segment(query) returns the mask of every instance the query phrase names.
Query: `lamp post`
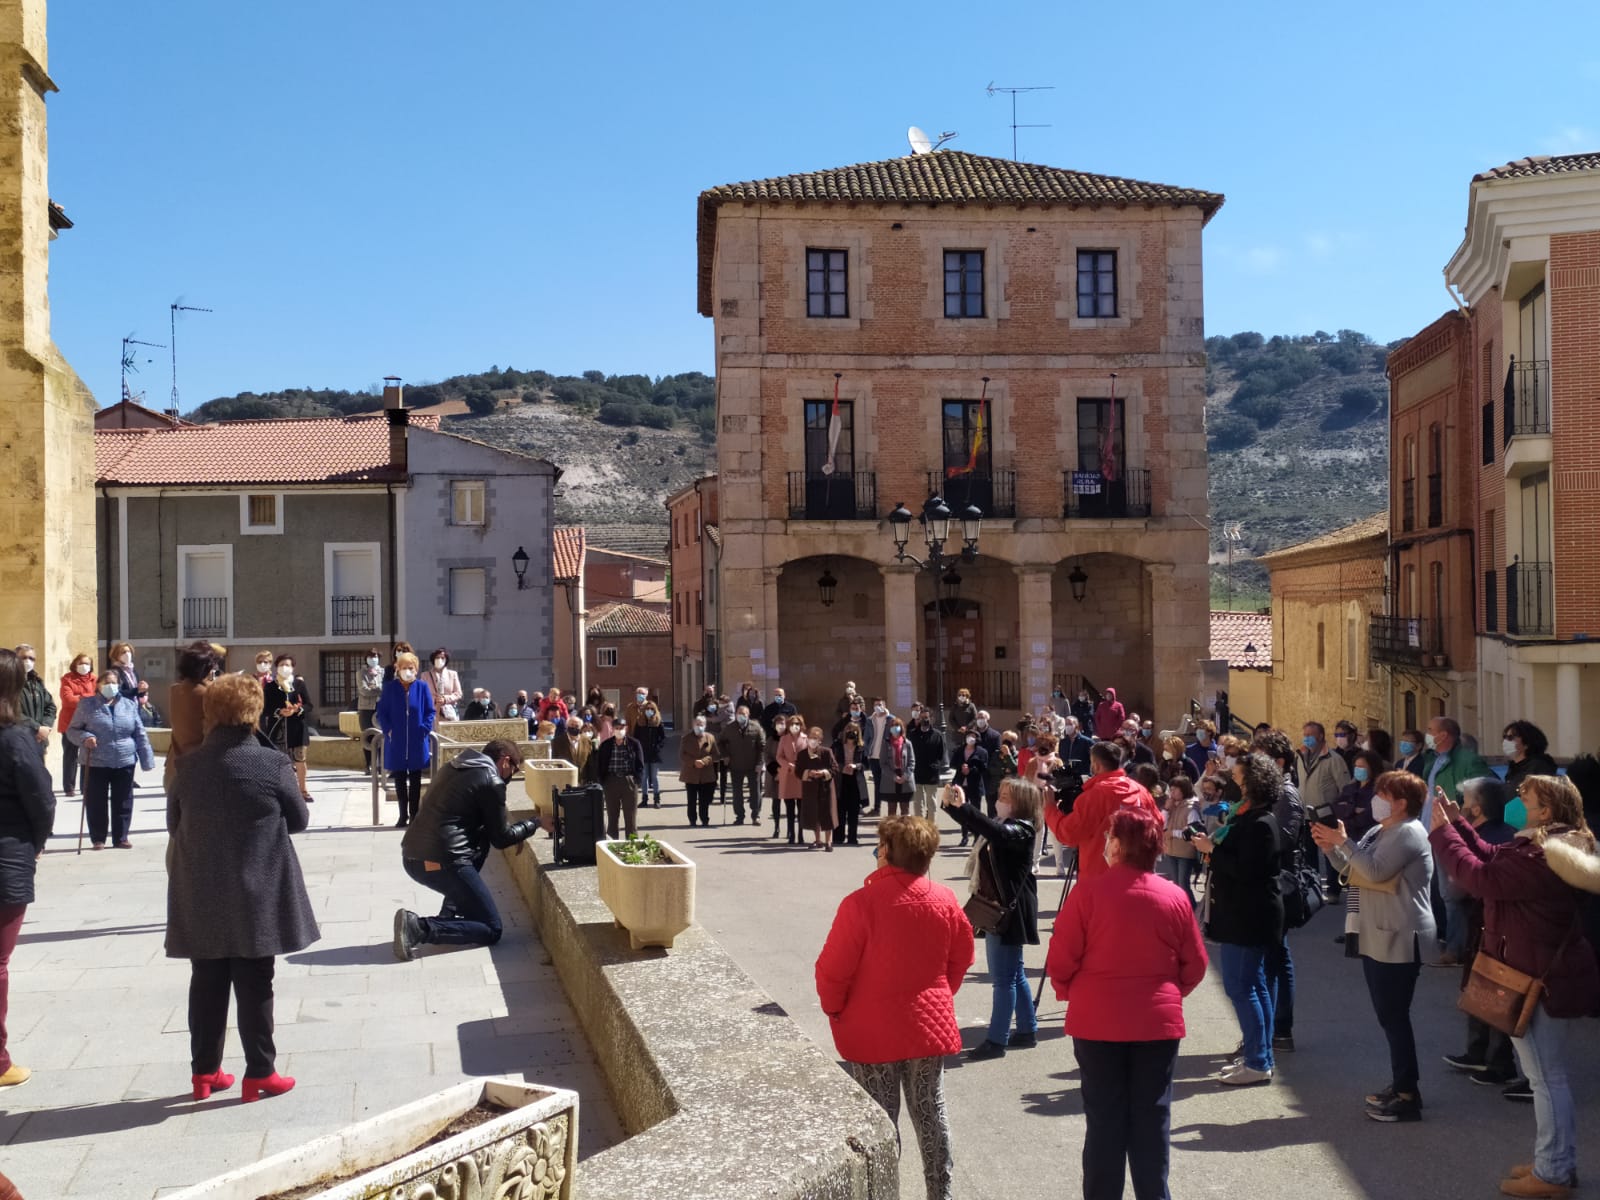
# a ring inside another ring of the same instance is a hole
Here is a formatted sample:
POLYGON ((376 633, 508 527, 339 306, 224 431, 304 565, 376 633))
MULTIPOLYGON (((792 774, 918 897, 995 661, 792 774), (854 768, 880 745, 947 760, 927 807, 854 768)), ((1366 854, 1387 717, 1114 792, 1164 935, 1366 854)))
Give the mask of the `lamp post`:
POLYGON ((920 571, 926 571, 934 581, 936 624, 935 671, 936 675, 937 726, 943 736, 946 728, 945 677, 947 650, 943 622, 945 605, 954 599, 962 578, 954 569, 956 563, 974 561, 977 557, 983 514, 975 505, 969 505, 955 515, 941 497, 933 494, 923 503, 921 514, 916 517, 901 503, 888 516, 895 552, 893 561, 912 564, 920 571), (913 519, 920 523, 927 556, 920 559, 908 551, 913 519), (960 549, 947 550, 953 521, 960 523, 960 549))

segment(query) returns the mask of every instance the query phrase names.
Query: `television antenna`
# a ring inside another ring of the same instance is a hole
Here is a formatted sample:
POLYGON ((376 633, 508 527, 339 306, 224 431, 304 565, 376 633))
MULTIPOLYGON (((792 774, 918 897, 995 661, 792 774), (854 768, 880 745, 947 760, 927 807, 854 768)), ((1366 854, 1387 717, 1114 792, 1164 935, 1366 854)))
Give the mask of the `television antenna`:
POLYGON ((1243 550, 1242 523, 1234 522, 1223 524, 1223 537, 1227 559, 1227 578, 1227 610, 1232 612, 1235 582, 1233 572, 1235 550, 1243 550))
POLYGON ((908 128, 907 138, 913 155, 921 155, 930 153, 940 148, 947 142, 959 136, 958 131, 942 131, 936 142, 918 126, 913 125, 908 128))
POLYGON ((985 90, 991 98, 997 93, 1010 94, 1012 115, 1011 126, 1013 138, 1013 162, 1018 160, 1017 137, 1017 130, 1021 128, 1048 128, 1053 126, 1046 124, 1019 124, 1017 110, 1017 94, 1042 90, 1054 90, 1054 85, 1047 85, 1016 87, 997 87, 992 81, 985 90))
MULTIPOLYGON (((137 373, 136 359, 138 351, 131 348, 138 346, 157 348, 166 348, 164 344, 152 343, 136 339, 131 332, 121 339, 121 355, 120 359, 121 377, 121 397, 124 402, 132 399, 127 380, 129 372, 137 373)), ((154 359, 146 359, 147 363, 154 359)))
POLYGON ((195 311, 207 313, 214 312, 211 309, 183 304, 180 299, 169 306, 170 311, 171 387, 168 415, 174 418, 179 417, 179 392, 176 373, 176 316, 179 311, 195 311))

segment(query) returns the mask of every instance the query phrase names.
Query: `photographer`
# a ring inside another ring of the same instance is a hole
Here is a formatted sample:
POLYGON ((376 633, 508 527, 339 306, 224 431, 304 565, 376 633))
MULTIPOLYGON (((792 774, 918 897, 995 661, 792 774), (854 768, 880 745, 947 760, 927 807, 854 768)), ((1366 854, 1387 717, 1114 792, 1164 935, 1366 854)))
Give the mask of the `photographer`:
POLYGON ((1089 847, 1091 852, 1079 856, 1080 880, 1085 883, 1105 872, 1105 857, 1094 852, 1101 845, 1113 814, 1127 807, 1140 807, 1159 820, 1163 815, 1150 793, 1122 770, 1123 755, 1121 747, 1111 742, 1099 742, 1093 748, 1090 755, 1093 774, 1067 814, 1054 805, 1045 806, 1044 819, 1051 833, 1064 845, 1078 848, 1089 847))

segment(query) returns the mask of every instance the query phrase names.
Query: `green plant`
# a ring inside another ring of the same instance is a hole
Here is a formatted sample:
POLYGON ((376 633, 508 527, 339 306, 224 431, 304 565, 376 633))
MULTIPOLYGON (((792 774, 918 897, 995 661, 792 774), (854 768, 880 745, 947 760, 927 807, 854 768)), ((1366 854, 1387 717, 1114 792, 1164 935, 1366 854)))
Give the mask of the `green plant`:
POLYGON ((635 834, 620 842, 614 842, 609 845, 610 851, 622 862, 629 865, 662 865, 670 862, 663 847, 651 834, 635 834))

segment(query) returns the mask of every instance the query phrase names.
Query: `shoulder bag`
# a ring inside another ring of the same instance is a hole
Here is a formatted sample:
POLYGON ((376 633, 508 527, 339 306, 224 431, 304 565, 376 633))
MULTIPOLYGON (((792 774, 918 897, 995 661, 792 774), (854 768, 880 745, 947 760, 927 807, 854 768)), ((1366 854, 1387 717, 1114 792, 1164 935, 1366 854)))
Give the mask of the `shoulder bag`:
POLYGON ((1481 948, 1476 955, 1458 1001, 1458 1008, 1510 1037, 1523 1037, 1544 991, 1545 980, 1565 951, 1578 929, 1576 922, 1557 949, 1545 973, 1535 978, 1510 966, 1481 948))
POLYGON ((997 934, 1002 926, 1009 921, 1016 908, 1015 898, 1008 903, 1001 900, 997 874, 992 859, 992 847, 986 841, 978 855, 975 889, 964 905, 964 911, 976 932, 987 934, 997 934))

